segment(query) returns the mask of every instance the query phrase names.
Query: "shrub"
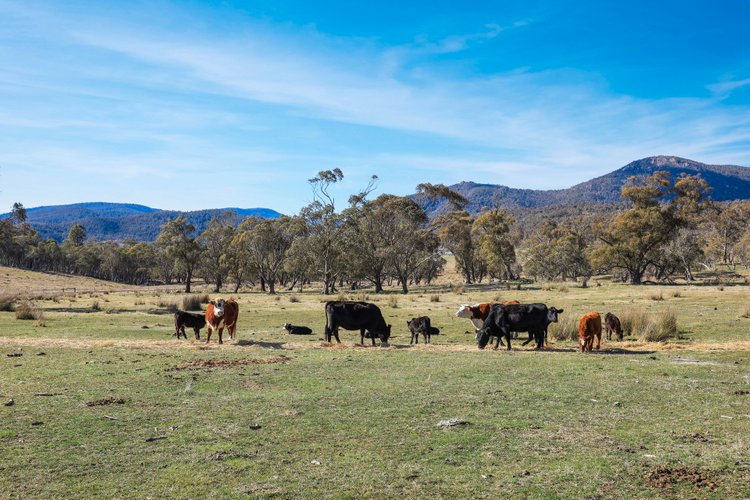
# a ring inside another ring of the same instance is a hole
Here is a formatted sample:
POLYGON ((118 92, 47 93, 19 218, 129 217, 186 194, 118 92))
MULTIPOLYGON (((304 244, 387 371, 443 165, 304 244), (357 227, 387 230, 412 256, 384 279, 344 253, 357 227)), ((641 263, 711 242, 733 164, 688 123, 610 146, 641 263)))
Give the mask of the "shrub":
POLYGON ((435 303, 440 302, 440 296, 439 294, 435 294, 430 296, 429 301, 435 303))
POLYGON ((572 315, 565 314, 558 317, 558 323, 551 323, 548 330, 549 334, 555 339, 560 341, 567 340, 577 341, 578 331, 576 318, 572 315))
POLYGON ((15 316, 17 320, 31 320, 35 319, 35 311, 32 305, 29 301, 24 301, 16 306, 15 311, 15 316))
POLYGON ((188 295, 182 298, 182 309, 185 311, 196 311, 201 310, 201 296, 197 295, 188 295))
POLYGON ((296 295, 293 294, 289 296, 289 302, 292 303, 298 303, 300 302, 300 298, 296 295))
POLYGON ((14 295, 8 294, 0 295, 0 311, 11 312, 14 310, 14 303, 18 298, 14 295))
POLYGON ((398 308, 398 298, 395 296, 389 296, 388 299, 388 303, 389 307, 394 308, 398 308))

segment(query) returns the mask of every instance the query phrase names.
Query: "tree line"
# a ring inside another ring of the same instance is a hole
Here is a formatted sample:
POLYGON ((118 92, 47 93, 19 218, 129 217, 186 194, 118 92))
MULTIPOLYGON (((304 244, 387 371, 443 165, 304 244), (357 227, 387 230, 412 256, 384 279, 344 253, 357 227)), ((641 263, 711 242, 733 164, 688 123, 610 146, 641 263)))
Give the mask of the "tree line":
POLYGON ((20 203, 14 204, 10 217, 0 220, 0 264, 34 270, 62 272, 133 284, 183 284, 187 293, 197 278, 211 284, 217 293, 230 284, 235 292, 247 284, 272 294, 280 287, 299 290, 315 286, 325 294, 368 287, 377 292, 396 285, 406 294, 411 286, 430 283, 443 273, 448 253, 452 254, 465 283, 481 283, 493 280, 585 280, 602 273, 639 285, 647 276, 658 280, 693 279, 696 270, 750 265, 749 201, 716 204, 709 201, 710 188, 700 176, 681 175, 675 178, 666 172, 657 172, 645 180, 631 178, 621 190, 627 208, 607 212, 582 210, 571 217, 542 221, 532 227, 522 227, 511 214, 500 208, 487 208, 475 216, 466 210, 467 200, 443 185, 419 184, 415 198, 386 194, 370 198, 376 187, 376 176, 340 208, 331 193, 332 187, 345 177, 341 169, 326 170, 309 180, 314 200, 296 215, 270 219, 251 217, 241 220, 230 212, 213 217, 201 233, 181 215, 164 224, 155 242, 89 242, 84 226, 73 225, 62 243, 42 238, 26 221, 26 211, 20 203), (450 208, 430 220, 422 205, 446 199, 450 208))

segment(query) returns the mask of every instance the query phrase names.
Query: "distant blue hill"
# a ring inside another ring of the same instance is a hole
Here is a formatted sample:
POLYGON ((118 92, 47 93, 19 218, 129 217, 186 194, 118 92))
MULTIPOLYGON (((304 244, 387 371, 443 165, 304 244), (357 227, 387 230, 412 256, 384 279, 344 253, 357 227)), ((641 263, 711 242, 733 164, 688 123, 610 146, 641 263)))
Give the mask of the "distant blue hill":
MULTIPOLYGON (((269 208, 222 208, 183 212, 157 209, 141 205, 116 203, 93 202, 64 205, 27 208, 27 221, 41 234, 42 238, 52 238, 59 242, 65 239, 71 226, 78 223, 85 227, 88 238, 99 241, 118 241, 131 240, 153 242, 161 230, 161 226, 169 220, 182 215, 201 232, 213 217, 224 212, 230 212, 235 215, 237 223, 250 216, 266 218, 279 218, 282 214, 269 208)), ((0 217, 5 217, 10 214, 4 214, 0 217)))

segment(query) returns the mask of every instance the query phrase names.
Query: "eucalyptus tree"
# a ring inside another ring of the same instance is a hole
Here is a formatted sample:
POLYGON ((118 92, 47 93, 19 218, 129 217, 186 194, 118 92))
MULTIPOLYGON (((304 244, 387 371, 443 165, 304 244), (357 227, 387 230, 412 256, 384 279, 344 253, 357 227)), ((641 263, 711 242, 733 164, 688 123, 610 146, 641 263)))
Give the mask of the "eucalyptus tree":
POLYGON ((180 216, 175 219, 169 221, 162 226, 162 231, 158 236, 156 241, 158 246, 165 252, 168 257, 174 260, 175 264, 180 271, 184 272, 185 280, 185 293, 191 292, 191 283, 194 271, 201 258, 202 251, 194 235, 195 231, 195 227, 187 221, 186 217, 180 216))

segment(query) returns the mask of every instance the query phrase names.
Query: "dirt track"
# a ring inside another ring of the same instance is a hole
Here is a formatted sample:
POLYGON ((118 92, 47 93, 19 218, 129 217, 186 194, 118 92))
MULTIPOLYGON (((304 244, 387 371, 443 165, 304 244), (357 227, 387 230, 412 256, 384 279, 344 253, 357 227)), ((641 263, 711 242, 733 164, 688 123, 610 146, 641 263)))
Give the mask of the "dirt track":
MULTIPOLYGON (((374 349, 370 346, 363 346, 347 342, 340 344, 327 344, 323 342, 277 342, 242 340, 229 341, 222 345, 215 342, 208 344, 192 341, 162 340, 98 340, 54 338, 0 337, 0 348, 26 347, 41 348, 70 348, 79 349, 102 348, 125 348, 171 350, 178 349, 209 350, 249 348, 274 350, 343 349, 374 349)), ((704 352, 739 351, 750 351, 750 341, 737 342, 713 343, 708 342, 656 343, 625 342, 604 346, 600 352, 607 354, 617 354, 640 353, 654 351, 681 351, 704 352)), ((471 344, 457 345, 434 344, 428 345, 390 344, 388 350, 406 349, 414 351, 435 352, 462 351, 476 351, 477 347, 471 344)), ((544 351, 549 352, 574 352, 576 347, 553 344, 544 351)), ((533 349, 521 348, 514 348, 514 352, 533 352, 533 349)))

